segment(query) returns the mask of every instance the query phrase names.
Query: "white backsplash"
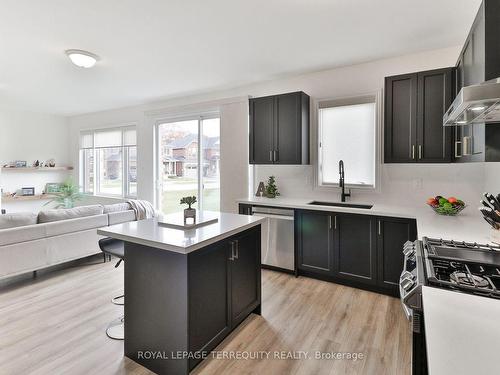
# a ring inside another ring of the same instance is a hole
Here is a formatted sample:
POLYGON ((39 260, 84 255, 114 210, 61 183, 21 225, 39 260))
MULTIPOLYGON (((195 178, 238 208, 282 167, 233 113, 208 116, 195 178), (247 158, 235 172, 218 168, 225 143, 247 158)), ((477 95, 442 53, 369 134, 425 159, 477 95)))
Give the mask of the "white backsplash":
MULTIPOLYGON (((353 189, 351 200, 361 202, 384 202, 391 203, 420 202, 425 203, 427 198, 436 195, 455 196, 472 205, 479 201, 482 193, 486 188, 486 182, 491 185, 495 183, 493 178, 485 178, 485 171, 492 174, 493 164, 500 170, 500 163, 470 163, 468 164, 384 164, 380 166, 380 186, 375 190, 353 189)), ((315 187, 315 179, 314 166, 289 166, 259 165, 254 167, 254 192, 260 181, 266 182, 269 175, 275 175, 280 193, 283 197, 298 198, 306 198, 326 200, 339 200, 339 189, 315 187)), ((496 173, 496 182, 500 182, 500 174, 496 173)), ((350 172, 346 165, 346 175, 350 172)), ((491 189, 500 192, 500 183, 498 189, 491 189)))

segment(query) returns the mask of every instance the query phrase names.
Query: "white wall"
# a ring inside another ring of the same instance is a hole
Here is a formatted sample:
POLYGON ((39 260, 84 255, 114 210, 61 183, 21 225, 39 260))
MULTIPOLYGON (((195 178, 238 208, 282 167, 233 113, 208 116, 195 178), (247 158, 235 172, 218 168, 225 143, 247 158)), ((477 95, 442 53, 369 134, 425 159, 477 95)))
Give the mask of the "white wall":
MULTIPOLYGON (((29 166, 36 159, 45 161, 52 158, 56 160, 56 165, 70 165, 69 128, 69 123, 66 117, 30 112, 0 110, 0 164, 3 165, 12 161, 19 160, 27 161, 29 166)), ((23 187, 35 187, 36 194, 41 193, 47 182, 61 182, 69 176, 67 172, 42 172, 35 173, 13 172, 4 172, 0 177, 0 186, 4 192, 13 192, 23 187)), ((5 203, 1 206, 10 212, 23 211, 32 211, 37 212, 45 202, 25 202, 5 203)))
MULTIPOLYGON (((318 99, 353 96, 382 90, 384 83, 384 77, 397 74, 453 66, 460 50, 460 46, 383 60, 352 66, 275 80, 233 89, 155 102, 144 105, 79 116, 70 118, 73 164, 78 164, 77 135, 81 129, 136 123, 138 127, 138 164, 139 198, 154 200, 154 149, 153 138, 154 118, 163 114, 202 110, 208 107, 218 107, 221 111, 222 142, 221 157, 221 169, 222 209, 226 211, 236 211, 235 198, 247 195, 248 173, 248 113, 246 100, 226 98, 241 98, 247 96, 260 96, 302 90, 312 97, 312 127, 311 131, 312 165, 316 160, 316 115, 314 109, 318 99)), ((381 186, 378 192, 354 192, 354 199, 375 200, 383 198, 404 199, 423 199, 428 195, 442 194, 447 195, 457 195, 466 200, 477 200, 476 196, 483 188, 484 164, 463 165, 459 164, 440 165, 381 165, 381 186)), ((256 166, 254 172, 257 181, 264 180, 271 174, 276 175, 279 186, 285 196, 323 196, 336 199, 336 190, 315 189, 314 184, 314 170, 312 166, 256 166)))

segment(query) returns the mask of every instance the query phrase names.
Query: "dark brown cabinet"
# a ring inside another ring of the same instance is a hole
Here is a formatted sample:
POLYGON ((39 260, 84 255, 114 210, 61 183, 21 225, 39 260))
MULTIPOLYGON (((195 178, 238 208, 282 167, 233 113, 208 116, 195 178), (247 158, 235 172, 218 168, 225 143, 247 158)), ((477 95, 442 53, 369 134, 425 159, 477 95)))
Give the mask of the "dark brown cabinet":
POLYGON ((406 241, 415 241, 417 237, 416 221, 412 219, 384 217, 377 217, 377 266, 378 272, 377 285, 382 288, 386 289, 390 294, 399 295, 399 280, 403 267, 404 256, 402 252, 403 246, 406 241))
POLYGON ((416 223, 414 219, 383 217, 378 217, 371 215, 316 211, 296 210, 296 239, 298 262, 297 274, 322 279, 392 295, 398 296, 399 278, 403 268, 403 246, 406 241, 414 241, 416 237, 416 223))
POLYGON ((296 228, 300 229, 296 232, 298 248, 298 269, 325 275, 333 275, 334 271, 333 258, 334 245, 333 238, 333 213, 314 211, 299 211, 296 218, 296 228))
POLYGON ((249 159, 250 164, 309 164, 309 111, 310 101, 309 96, 302 92, 290 93, 258 98, 249 99, 250 128, 249 159))
MULTIPOLYGON (((189 344, 189 352, 210 352, 238 325, 253 311, 260 307, 261 293, 260 261, 261 247, 261 233, 260 226, 248 230, 201 250, 189 254, 189 344)), ((194 368, 201 360, 192 358, 190 362, 190 369, 194 368)))
POLYGON ((335 271, 334 275, 340 278, 356 281, 366 284, 374 284, 377 282, 376 239, 376 222, 375 217, 368 215, 340 214, 335 214, 334 219, 335 242, 334 259, 335 271))
POLYGON ((385 78, 385 115, 384 138, 384 163, 439 163, 452 161, 452 153, 453 131, 451 127, 443 127, 442 118, 452 101, 454 90, 454 68, 447 68, 389 77, 385 78))

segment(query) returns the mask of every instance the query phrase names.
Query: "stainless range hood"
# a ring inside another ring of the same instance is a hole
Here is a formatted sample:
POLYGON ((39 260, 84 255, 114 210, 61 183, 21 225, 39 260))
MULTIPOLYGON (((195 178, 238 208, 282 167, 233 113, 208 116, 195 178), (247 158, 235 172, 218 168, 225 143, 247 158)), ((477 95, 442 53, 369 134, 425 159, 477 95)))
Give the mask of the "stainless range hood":
POLYGON ((475 123, 479 123, 500 122, 500 77, 478 85, 473 85, 465 87, 461 90, 443 117, 443 126, 454 126, 469 125, 475 123))

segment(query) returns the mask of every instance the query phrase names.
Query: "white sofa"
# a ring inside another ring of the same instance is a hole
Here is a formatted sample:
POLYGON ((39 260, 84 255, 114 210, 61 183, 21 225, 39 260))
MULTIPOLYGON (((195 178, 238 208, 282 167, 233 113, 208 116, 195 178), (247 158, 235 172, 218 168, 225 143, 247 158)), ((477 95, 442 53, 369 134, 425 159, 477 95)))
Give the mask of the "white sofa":
POLYGON ((97 228, 136 220, 136 215, 127 203, 103 206, 99 205, 79 207, 67 210, 53 210, 41 211, 38 215, 32 214, 16 214, 0 215, 0 279, 11 277, 99 253, 98 240, 103 237, 97 235, 97 228))

